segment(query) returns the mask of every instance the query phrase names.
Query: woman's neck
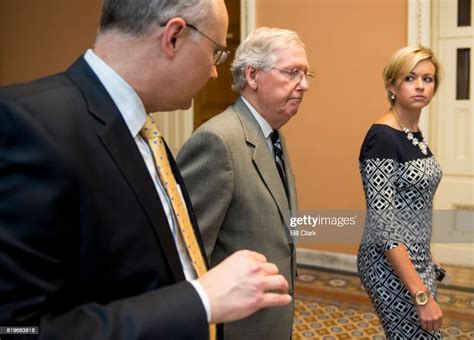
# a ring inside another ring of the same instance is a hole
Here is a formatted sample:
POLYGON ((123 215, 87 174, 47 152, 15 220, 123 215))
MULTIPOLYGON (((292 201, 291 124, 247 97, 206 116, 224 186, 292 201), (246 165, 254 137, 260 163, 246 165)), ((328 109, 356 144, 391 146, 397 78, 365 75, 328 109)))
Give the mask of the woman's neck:
POLYGON ((417 110, 411 111, 404 110, 399 107, 392 106, 390 109, 390 113, 394 116, 395 119, 402 129, 407 127, 411 131, 418 131, 419 120, 421 114, 421 110, 417 110))

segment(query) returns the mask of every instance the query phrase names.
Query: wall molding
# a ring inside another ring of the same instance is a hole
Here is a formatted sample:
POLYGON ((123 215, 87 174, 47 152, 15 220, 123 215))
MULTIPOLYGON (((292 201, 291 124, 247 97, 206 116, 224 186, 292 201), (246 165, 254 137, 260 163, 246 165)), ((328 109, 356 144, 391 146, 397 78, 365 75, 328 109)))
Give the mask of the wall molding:
POLYGON ((241 10, 241 42, 246 38, 248 34, 254 31, 256 27, 256 0, 241 0, 240 6, 241 10))
POLYGON ((180 110, 165 112, 159 112, 153 114, 171 151, 175 157, 183 144, 189 138, 193 131, 193 107, 187 110, 180 110))
MULTIPOLYGON (((431 48, 431 12, 432 0, 408 0, 407 15, 407 45, 410 46, 420 44, 431 48)), ((429 108, 424 108, 422 113, 419 126, 424 136, 429 141, 430 135, 429 108)))
POLYGON ((407 35, 407 39, 408 45, 413 45, 420 44, 426 46, 430 46, 431 42, 431 0, 408 0, 408 6, 407 10, 408 16, 407 24, 408 26, 407 35))

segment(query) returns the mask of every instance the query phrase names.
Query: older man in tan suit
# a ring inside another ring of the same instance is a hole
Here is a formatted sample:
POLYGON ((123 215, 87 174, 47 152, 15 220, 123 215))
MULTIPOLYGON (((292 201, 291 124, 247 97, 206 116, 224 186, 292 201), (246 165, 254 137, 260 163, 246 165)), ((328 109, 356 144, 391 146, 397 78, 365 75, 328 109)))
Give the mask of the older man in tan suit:
MULTIPOLYGON (((311 75, 304 46, 295 32, 280 29, 260 28, 250 35, 238 48, 232 67, 234 81, 233 88, 242 95, 234 104, 199 128, 184 145, 177 159, 192 201, 205 244, 206 252, 213 267, 237 249, 251 249, 264 254, 268 260, 276 264, 290 284, 290 293, 293 294, 293 281, 295 274, 295 251, 287 224, 290 216, 296 214, 297 202, 294 179, 287 151, 279 129, 296 113, 308 87, 308 79, 311 75)), ((224 339, 291 339, 294 305, 265 309, 246 319, 224 325, 224 339)))

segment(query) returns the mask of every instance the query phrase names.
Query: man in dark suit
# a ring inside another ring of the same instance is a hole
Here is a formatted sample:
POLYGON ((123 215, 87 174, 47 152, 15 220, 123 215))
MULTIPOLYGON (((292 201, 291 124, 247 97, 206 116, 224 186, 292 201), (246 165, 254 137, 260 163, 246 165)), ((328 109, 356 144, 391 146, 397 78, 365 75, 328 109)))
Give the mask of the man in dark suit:
MULTIPOLYGON (((38 326, 40 339, 156 339, 209 338, 210 324, 232 321, 245 317, 264 307, 289 304, 288 284, 275 265, 266 261, 263 255, 250 251, 235 252, 220 265, 197 277, 180 230, 176 228, 178 218, 154 162, 154 155, 140 132, 150 112, 188 108, 193 97, 208 79, 218 77, 215 65, 225 58, 225 40, 228 22, 224 0, 165 1, 133 0, 105 0, 95 47, 79 59, 64 73, 0 90, 0 326, 38 326)), ((168 150, 169 163, 186 205, 198 245, 202 244, 186 189, 172 157, 168 150)))
MULTIPOLYGON (((239 249, 250 249, 265 255, 267 259, 278 266, 280 272, 288 281, 292 292, 295 269, 295 251, 287 223, 292 215, 297 215, 297 200, 293 173, 284 141, 271 136, 297 113, 304 95, 309 87, 307 79, 310 73, 304 45, 295 32, 282 29, 261 27, 247 37, 238 48, 232 66, 235 90, 239 91, 241 96, 234 105, 201 126, 191 137, 180 150, 177 161, 190 194, 211 266, 217 265, 230 254, 239 249)), ((282 307, 262 310, 245 319, 223 325, 224 340, 291 339, 293 323, 293 303, 282 307)))

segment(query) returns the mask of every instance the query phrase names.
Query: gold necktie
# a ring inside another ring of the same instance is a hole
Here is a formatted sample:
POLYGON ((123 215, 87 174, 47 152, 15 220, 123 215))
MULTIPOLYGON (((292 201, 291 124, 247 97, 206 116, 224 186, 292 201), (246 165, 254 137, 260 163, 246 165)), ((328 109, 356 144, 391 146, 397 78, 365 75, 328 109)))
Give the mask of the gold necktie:
MULTIPOLYGON (((146 122, 140 132, 141 136, 147 141, 152 151, 155 163, 161 182, 165 189, 169 199, 186 248, 198 277, 207 272, 207 268, 198 243, 183 199, 181 195, 178 191, 178 187, 175 178, 171 169, 163 139, 160 131, 150 115, 147 115, 146 122)), ((216 328, 214 324, 209 324, 210 338, 212 340, 216 338, 216 328)))

